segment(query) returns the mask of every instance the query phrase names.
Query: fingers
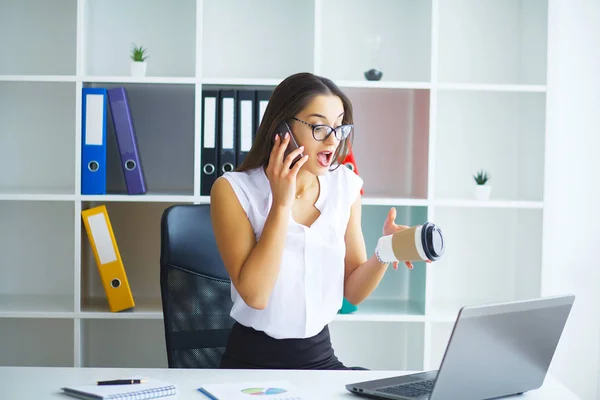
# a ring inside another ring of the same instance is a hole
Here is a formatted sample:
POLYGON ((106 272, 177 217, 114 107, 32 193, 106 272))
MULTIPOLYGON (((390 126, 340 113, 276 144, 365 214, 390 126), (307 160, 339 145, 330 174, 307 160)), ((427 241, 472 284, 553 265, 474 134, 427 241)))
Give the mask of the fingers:
MULTIPOLYGON (((405 266, 406 264, 407 268, 412 270, 414 267, 414 265, 409 261, 405 261, 405 266)), ((398 268, 398 262, 394 260, 393 265, 394 270, 397 270, 398 268)))
POLYGON ((291 139, 290 140, 290 135, 287 131, 283 140, 281 140, 280 146, 277 153, 277 164, 280 165, 284 162, 285 152, 291 139))
POLYGON ((275 162, 277 158, 278 153, 281 146, 281 141, 280 137, 277 133, 275 136, 273 145, 270 153, 269 160, 269 164, 267 168, 269 170, 273 170, 278 163, 275 162))
POLYGON ((290 167, 293 160, 300 155, 301 155, 304 149, 304 146, 300 146, 300 147, 291 152, 286 158, 283 162, 283 167, 285 172, 286 171, 290 170, 290 167))
POLYGON ((285 150, 287 147, 290 140, 289 132, 288 134, 287 132, 283 140, 279 134, 275 135, 275 139, 274 144, 271 151, 269 162, 269 167, 275 169, 273 170, 279 172, 283 161, 285 150))
POLYGON ((302 158, 297 161, 290 171, 290 175, 295 177, 299 171, 302 166, 306 163, 308 159, 308 155, 304 155, 302 158))
POLYGON ((384 224, 385 227, 392 228, 396 231, 398 226, 395 223, 396 214, 396 210, 393 206, 388 212, 388 214, 384 224))
POLYGON ((281 146, 281 139, 279 135, 280 134, 276 134, 274 138, 274 142, 271 151, 270 158, 273 159, 276 157, 278 151, 281 146))
POLYGON ((394 207, 390 208, 388 215, 390 218, 392 223, 393 221, 394 223, 396 216, 396 209, 397 208, 394 207))
POLYGON ((396 214, 396 209, 397 208, 393 207, 389 209, 388 216, 389 222, 391 226, 396 226, 395 222, 396 214))

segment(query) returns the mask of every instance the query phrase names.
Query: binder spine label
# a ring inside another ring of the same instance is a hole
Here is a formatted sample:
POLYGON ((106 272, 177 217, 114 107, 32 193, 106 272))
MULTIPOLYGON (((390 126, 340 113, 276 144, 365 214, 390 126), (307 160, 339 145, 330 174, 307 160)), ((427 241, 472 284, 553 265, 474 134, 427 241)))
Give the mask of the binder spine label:
POLYGON ((223 136, 222 149, 233 150, 234 148, 234 136, 235 132, 234 119, 234 98, 224 98, 223 101, 223 115, 222 122, 223 136))
POLYGON ((114 249, 113 244, 104 214, 100 213, 88 217, 88 222, 97 250, 100 261, 102 265, 112 262, 117 261, 117 256, 114 249))
POLYGON ((268 103, 268 101, 264 100, 259 102, 259 119, 258 123, 262 122, 262 119, 266 110, 268 103))
POLYGON ((215 119, 216 111, 216 98, 212 97, 206 97, 205 100, 205 117, 203 122, 204 124, 204 148, 215 148, 216 142, 216 123, 215 119))
POLYGON ((104 96, 100 95, 89 94, 86 96, 87 106, 85 121, 85 130, 85 145, 96 145, 103 146, 103 129, 102 129, 104 122, 104 96))
POLYGON ((253 102, 249 100, 245 100, 241 101, 240 130, 240 142, 239 144, 241 152, 248 152, 251 148, 252 144, 253 128, 253 102))

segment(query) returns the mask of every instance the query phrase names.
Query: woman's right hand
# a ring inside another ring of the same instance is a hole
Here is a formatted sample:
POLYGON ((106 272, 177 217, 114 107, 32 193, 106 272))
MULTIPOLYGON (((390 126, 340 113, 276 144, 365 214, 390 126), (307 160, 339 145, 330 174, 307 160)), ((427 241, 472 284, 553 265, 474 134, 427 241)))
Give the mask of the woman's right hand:
POLYGON ((286 133, 285 137, 282 141, 279 135, 276 135, 266 171, 266 174, 270 182, 273 198, 272 206, 285 207, 291 207, 295 198, 296 186, 296 177, 299 170, 308 158, 308 154, 297 161, 294 166, 290 169, 291 162, 303 152, 303 145, 293 151, 284 159, 284 153, 288 146, 290 139, 290 134, 286 133))

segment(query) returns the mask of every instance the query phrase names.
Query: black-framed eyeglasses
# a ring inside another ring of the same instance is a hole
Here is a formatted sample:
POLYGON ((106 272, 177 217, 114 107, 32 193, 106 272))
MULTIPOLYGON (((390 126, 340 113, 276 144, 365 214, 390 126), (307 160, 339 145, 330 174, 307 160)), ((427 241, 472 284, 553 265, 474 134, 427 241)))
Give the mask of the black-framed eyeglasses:
POLYGON ((331 133, 335 133, 335 137, 340 141, 346 139, 350 134, 352 132, 353 126, 352 124, 347 124, 339 126, 335 128, 325 124, 312 124, 294 117, 291 118, 295 120, 311 127, 312 129, 312 134, 315 140, 319 141, 323 141, 327 139, 331 134, 331 133))

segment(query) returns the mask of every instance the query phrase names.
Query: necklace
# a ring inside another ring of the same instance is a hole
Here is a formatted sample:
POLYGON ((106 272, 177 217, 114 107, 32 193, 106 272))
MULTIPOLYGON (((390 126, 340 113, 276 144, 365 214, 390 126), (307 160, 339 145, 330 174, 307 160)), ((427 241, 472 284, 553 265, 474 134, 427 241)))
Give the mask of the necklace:
POLYGON ((296 194, 296 199, 300 199, 302 194, 303 194, 308 190, 312 188, 317 182, 318 184, 318 178, 316 182, 310 185, 300 192, 300 194, 296 194))

